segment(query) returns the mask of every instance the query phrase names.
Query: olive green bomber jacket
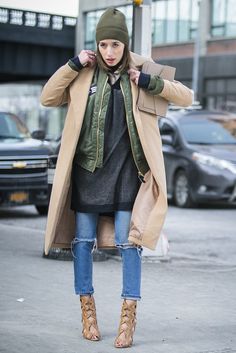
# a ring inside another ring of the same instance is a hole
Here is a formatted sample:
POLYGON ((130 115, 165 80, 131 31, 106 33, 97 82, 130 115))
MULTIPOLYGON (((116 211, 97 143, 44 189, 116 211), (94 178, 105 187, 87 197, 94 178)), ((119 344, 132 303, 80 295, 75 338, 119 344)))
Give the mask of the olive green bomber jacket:
MULTIPOLYGON (((81 134, 77 146, 74 161, 87 170, 92 172, 97 168, 101 168, 103 164, 104 132, 105 117, 111 92, 111 88, 108 82, 108 76, 106 72, 96 69, 95 73, 90 87, 86 110, 81 131, 81 134)), ((143 176, 149 169, 140 141, 134 119, 132 109, 132 98, 129 77, 127 73, 121 75, 121 89, 124 97, 125 111, 128 129, 133 156, 137 169, 139 178, 143 181, 143 176)), ((152 77, 147 88, 152 94, 156 94, 159 89, 160 92, 160 82, 154 77, 152 77)), ((75 68, 71 64, 71 68, 75 68)))

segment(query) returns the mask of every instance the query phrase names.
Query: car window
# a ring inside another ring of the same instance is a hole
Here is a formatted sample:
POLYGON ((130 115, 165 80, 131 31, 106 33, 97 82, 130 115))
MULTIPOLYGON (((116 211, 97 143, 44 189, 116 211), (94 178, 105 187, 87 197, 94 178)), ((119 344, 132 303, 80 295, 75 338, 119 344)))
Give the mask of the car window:
POLYGON ((28 130, 24 124, 15 116, 10 114, 4 113, 0 113, 0 138, 21 138, 30 137, 30 134, 28 130))
POLYGON ((226 119, 225 117, 221 119, 219 116, 212 116, 204 118, 202 116, 196 117, 198 116, 193 117, 187 116, 189 117, 185 117, 179 121, 180 128, 187 142, 191 144, 236 144, 236 118, 230 118, 226 119))

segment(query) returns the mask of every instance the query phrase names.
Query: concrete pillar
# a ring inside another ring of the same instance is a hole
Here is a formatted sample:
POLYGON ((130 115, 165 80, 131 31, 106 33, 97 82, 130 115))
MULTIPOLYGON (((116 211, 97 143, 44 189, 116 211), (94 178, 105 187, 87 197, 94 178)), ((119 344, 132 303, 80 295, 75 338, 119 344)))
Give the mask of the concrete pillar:
POLYGON ((205 59, 204 59, 207 55, 207 42, 210 37, 211 23, 211 0, 202 0, 200 9, 199 24, 199 56, 200 56, 199 60, 198 81, 198 95, 197 99, 201 102, 202 106, 204 103, 203 99, 205 87, 204 86, 205 80, 204 82, 205 73, 204 75, 205 67, 205 59))
POLYGON ((209 39, 210 35, 211 15, 211 5, 210 0, 201 0, 200 6, 199 19, 199 44, 200 42, 199 52, 200 56, 205 56, 207 52, 207 40, 209 39))
POLYGON ((80 11, 80 5, 79 5, 77 21, 76 27, 75 42, 75 55, 78 55, 81 50, 84 49, 84 40, 85 36, 84 31, 85 26, 84 19, 85 17, 82 11, 80 11))
POLYGON ((210 27, 210 0, 199 0, 199 18, 194 50, 192 77, 192 88, 194 91, 194 100, 201 100, 203 85, 203 79, 202 72, 203 68, 202 66, 203 60, 199 59, 207 54, 207 41, 209 37, 210 27), (198 93, 201 92, 201 94, 198 93))
POLYGON ((151 6, 152 0, 144 0, 142 5, 138 6, 134 6, 133 23, 133 33, 132 37, 133 41, 132 46, 132 50, 136 53, 146 57, 151 57, 151 50, 152 46, 151 39, 151 28, 152 24, 151 11, 151 6))

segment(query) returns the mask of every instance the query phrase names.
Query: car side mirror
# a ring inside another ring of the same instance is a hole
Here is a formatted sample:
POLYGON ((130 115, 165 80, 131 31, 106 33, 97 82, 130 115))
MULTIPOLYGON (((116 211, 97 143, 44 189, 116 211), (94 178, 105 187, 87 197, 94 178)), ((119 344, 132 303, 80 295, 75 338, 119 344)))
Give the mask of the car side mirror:
POLYGON ((36 130, 31 133, 31 137, 35 139, 44 140, 46 135, 45 131, 43 130, 36 130))
POLYGON ((174 140, 172 135, 161 135, 162 143, 166 145, 170 145, 173 146, 174 144, 174 140))

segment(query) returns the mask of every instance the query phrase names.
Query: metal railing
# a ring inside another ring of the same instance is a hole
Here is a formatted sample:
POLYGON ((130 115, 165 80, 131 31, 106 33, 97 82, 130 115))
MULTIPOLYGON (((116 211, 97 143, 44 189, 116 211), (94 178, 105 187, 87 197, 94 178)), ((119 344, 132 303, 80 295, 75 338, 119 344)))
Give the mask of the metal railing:
POLYGON ((31 27, 46 28, 44 29, 62 30, 64 26, 76 27, 76 17, 68 17, 37 12, 6 8, 0 7, 0 24, 8 24, 22 26, 31 27))

